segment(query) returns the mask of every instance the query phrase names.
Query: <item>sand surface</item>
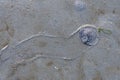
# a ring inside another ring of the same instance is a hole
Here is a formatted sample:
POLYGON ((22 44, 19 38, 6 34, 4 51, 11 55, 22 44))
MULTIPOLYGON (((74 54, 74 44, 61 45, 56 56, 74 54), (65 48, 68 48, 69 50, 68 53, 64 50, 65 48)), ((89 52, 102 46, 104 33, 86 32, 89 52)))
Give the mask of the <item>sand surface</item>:
POLYGON ((120 0, 0 0, 0 80, 120 80, 120 0), (99 42, 94 46, 86 46, 81 42, 79 37, 79 33, 76 32, 73 36, 69 38, 69 36, 81 26, 86 24, 90 24, 96 26, 96 28, 101 27, 101 28, 110 30, 113 34, 109 34, 99 33, 99 42))

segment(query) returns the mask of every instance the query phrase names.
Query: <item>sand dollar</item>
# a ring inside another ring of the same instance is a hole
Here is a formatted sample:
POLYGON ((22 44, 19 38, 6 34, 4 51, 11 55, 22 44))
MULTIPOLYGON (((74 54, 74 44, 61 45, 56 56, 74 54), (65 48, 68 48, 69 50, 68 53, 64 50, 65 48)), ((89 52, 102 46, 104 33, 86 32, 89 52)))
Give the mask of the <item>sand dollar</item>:
POLYGON ((92 25, 86 25, 82 26, 79 32, 79 36, 83 44, 90 46, 96 45, 99 39, 98 36, 98 32, 96 27, 92 25))

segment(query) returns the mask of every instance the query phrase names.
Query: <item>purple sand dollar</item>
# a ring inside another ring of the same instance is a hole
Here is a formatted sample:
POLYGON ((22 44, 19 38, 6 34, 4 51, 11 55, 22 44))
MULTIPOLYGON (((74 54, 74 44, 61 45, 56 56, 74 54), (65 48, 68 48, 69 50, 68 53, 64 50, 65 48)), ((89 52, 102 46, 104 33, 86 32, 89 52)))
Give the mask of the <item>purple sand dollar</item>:
POLYGON ((82 27, 79 32, 79 36, 81 40, 82 43, 86 45, 91 46, 96 45, 99 39, 98 38, 98 33, 96 28, 91 26, 84 26, 86 27, 82 27))

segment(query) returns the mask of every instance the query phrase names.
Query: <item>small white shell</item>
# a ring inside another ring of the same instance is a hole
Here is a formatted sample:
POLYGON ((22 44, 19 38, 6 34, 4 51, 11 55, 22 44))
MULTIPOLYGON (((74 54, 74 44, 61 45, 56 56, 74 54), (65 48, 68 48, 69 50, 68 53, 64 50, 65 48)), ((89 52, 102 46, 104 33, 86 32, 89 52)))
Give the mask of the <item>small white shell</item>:
POLYGON ((85 10, 87 6, 86 3, 80 0, 76 0, 74 3, 75 8, 77 11, 81 11, 85 10))
POLYGON ((79 32, 79 36, 82 42, 86 45, 91 46, 96 45, 99 39, 98 37, 98 33, 97 28, 93 27, 95 26, 90 25, 86 25, 82 27, 81 28, 79 32))

